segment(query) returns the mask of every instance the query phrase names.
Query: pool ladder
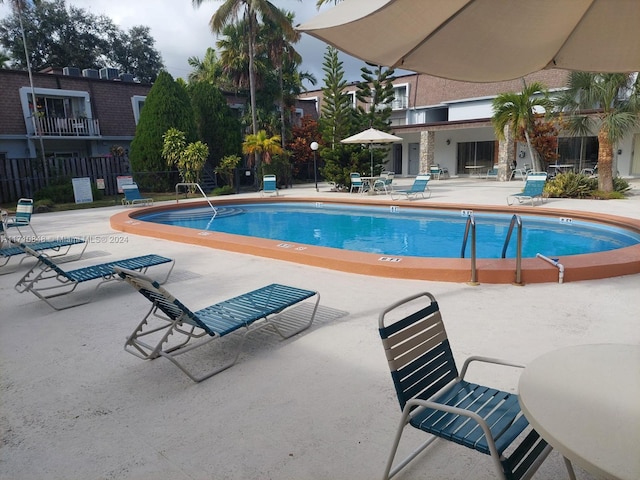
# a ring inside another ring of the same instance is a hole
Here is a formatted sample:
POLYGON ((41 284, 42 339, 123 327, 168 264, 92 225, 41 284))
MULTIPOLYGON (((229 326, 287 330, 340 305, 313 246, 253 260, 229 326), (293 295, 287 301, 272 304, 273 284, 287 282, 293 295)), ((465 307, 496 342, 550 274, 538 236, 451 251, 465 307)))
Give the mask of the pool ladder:
MULTIPOLYGON (((522 262, 522 221, 520 216, 513 214, 503 247, 501 257, 505 259, 507 250, 514 227, 517 227, 516 263, 516 278, 514 283, 517 285, 522 285, 521 277, 522 273, 521 260, 522 262)), ((476 247, 476 223, 473 213, 470 213, 467 218, 461 250, 461 258, 465 258, 465 252, 469 234, 471 232, 471 279, 469 284, 478 286, 476 260, 477 260, 476 247)))
POLYGON ((471 279, 469 283, 471 285, 479 285, 477 280, 476 255, 476 226, 474 214, 470 213, 467 218, 461 250, 461 258, 464 258, 469 234, 471 231, 471 279))
POLYGON ((516 276, 514 284, 517 285, 522 285, 521 277, 522 275, 522 221, 520 216, 514 214, 511 219, 509 228, 502 251, 501 258, 506 258, 506 253, 511 237, 514 227, 517 227, 516 259, 516 276))
POLYGON ((199 183, 191 183, 185 182, 187 183, 178 183, 175 185, 176 199, 176 203, 180 202, 178 198, 179 192, 179 187, 184 186, 193 187, 197 187, 197 188, 201 194, 205 199, 213 211, 213 215, 209 221, 206 227, 207 231, 211 223, 215 218, 217 214, 217 210, 212 204, 207 196, 202 189, 199 183))

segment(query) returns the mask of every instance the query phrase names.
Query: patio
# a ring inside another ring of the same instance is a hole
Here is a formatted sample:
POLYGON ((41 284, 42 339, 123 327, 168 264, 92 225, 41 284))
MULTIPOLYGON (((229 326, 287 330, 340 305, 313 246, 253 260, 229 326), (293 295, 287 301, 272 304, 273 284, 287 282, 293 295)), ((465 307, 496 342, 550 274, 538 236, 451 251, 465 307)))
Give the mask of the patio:
MULTIPOLYGON (((526 285, 478 285, 391 279, 363 276, 115 232, 109 228, 109 217, 123 209, 119 207, 35 215, 33 223, 40 235, 81 235, 91 242, 78 266, 153 252, 176 259, 175 269, 166 287, 179 298, 198 308, 275 281, 321 292, 319 313, 310 329, 285 341, 268 331, 249 338, 237 365, 197 385, 163 358, 146 363, 122 351, 125 338, 149 305, 127 285, 117 283, 103 287, 93 303, 57 313, 31 296, 17 294, 12 287, 27 269, 0 277, 3 316, 0 325, 0 428, 2 432, 0 477, 15 479, 285 479, 368 479, 381 477, 400 414, 377 330, 378 312, 401 297, 427 290, 437 297, 457 361, 474 354, 505 358, 526 364, 544 353, 564 346, 594 343, 640 343, 638 275, 596 281, 526 285)), ((399 475, 398 479, 490 479, 495 475, 489 458, 443 441, 399 475)), ((522 182, 496 182, 479 179, 452 179, 432 182, 433 198, 417 201, 427 204, 435 202, 506 205, 506 196, 522 188, 522 182)), ((553 199, 543 205, 640 218, 640 180, 632 181, 634 195, 623 201, 553 199)), ((512 391, 517 387, 518 375, 507 369, 478 369, 470 373, 486 384, 512 391)), ((533 479, 567 478, 564 465, 559 454, 553 451, 533 479)), ((319 198, 350 195, 331 192, 323 183, 318 194, 312 184, 279 191, 280 195, 319 198)), ((192 362, 206 362, 220 353, 219 345, 212 344, 187 355, 192 362)), ((576 467, 579 479, 595 478, 576 467)), ((411 179, 399 179, 397 183, 411 185, 411 179)))

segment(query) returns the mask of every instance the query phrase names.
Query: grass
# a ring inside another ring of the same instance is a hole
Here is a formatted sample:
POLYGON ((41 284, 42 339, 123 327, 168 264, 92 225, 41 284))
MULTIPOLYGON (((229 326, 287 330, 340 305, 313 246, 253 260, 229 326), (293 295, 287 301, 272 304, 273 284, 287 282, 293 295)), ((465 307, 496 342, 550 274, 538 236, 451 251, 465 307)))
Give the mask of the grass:
MULTIPOLYGON (((109 207, 117 205, 121 205, 122 195, 118 195, 114 196, 106 196, 99 200, 96 200, 90 203, 82 203, 78 204, 74 203, 62 203, 54 204, 49 207, 48 211, 55 212, 70 210, 76 210, 94 208, 109 207)), ((175 192, 150 193, 148 196, 156 201, 175 200, 176 197, 175 192)), ((14 213, 16 206, 16 202, 12 203, 0 204, 0 208, 14 213)), ((39 202, 35 202, 36 210, 39 202)), ((190 194, 190 198, 194 198, 194 196, 190 194)), ((185 198, 182 194, 180 198, 185 198)))

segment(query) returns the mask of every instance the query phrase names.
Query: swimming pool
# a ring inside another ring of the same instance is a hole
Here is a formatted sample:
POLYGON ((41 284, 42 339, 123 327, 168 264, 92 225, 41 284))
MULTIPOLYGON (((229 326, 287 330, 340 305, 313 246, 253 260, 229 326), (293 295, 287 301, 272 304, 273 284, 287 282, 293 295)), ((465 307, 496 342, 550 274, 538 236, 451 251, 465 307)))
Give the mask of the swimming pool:
MULTIPOLYGON (((158 217, 177 218, 185 208, 206 207, 200 215, 207 224, 211 219, 211 209, 202 201, 187 204, 169 204, 142 209, 124 211, 111 217, 111 228, 129 233, 193 244, 218 249, 360 274, 396 278, 461 282, 469 282, 471 269, 468 248, 463 259, 459 257, 463 233, 456 233, 456 238, 448 243, 454 244, 454 258, 419 256, 394 253, 366 252, 330 247, 323 244, 276 236, 272 239, 255 236, 259 227, 247 221, 248 235, 211 230, 198 226, 194 228, 150 222, 141 218, 149 214, 163 214, 158 217)), ((608 233, 614 232, 614 241, 624 245, 628 236, 634 238, 640 234, 640 221, 618 216, 546 208, 481 206, 475 205, 473 210, 478 226, 478 247, 483 241, 480 237, 482 228, 488 228, 495 231, 501 251, 506 231, 504 224, 483 226, 484 217, 518 214, 522 216, 525 226, 538 220, 550 221, 553 228, 574 227, 575 231, 594 224, 608 233)), ((539 253, 558 258, 564 267, 564 282, 640 273, 640 244, 616 247, 596 253, 563 253, 555 256, 547 243, 539 253)), ((408 213, 420 211, 419 215, 446 213, 456 218, 457 229, 466 221, 469 206, 450 204, 425 204, 377 200, 375 204, 360 199, 342 198, 338 200, 327 199, 320 202, 306 202, 310 208, 321 210, 323 215, 330 215, 329 210, 356 207, 370 208, 374 205, 399 218, 408 213)), ((516 261, 513 257, 513 250, 516 240, 514 231, 506 258, 496 258, 495 251, 477 260, 478 282, 483 283, 511 283, 515 281, 516 261)), ((290 205, 304 203, 298 198, 263 199, 226 197, 215 200, 220 216, 212 221, 221 227, 223 218, 241 214, 252 205, 262 206, 275 203, 290 205)), ((539 258, 523 258, 522 263, 522 283, 558 282, 558 268, 539 258)), ((325 229, 312 228, 314 240, 324 240, 330 236, 325 229)), ((363 230, 361 220, 356 229, 360 235, 363 230)), ((401 244, 410 237, 406 235, 399 240, 401 244)), ((379 237, 388 236, 378 228, 379 237)))
MULTIPOLYGON (((310 245, 386 255, 437 258, 461 258, 466 222, 470 212, 466 209, 459 212, 384 206, 344 205, 319 202, 311 203, 299 202, 295 203, 260 203, 220 206, 214 218, 210 207, 185 208, 180 210, 155 212, 136 216, 139 220, 206 231, 219 232, 310 245)), ((522 258, 534 258, 538 253, 555 258, 570 255, 587 254, 619 249, 640 243, 640 234, 617 227, 563 217, 558 218, 522 215, 522 258)), ((512 216, 508 214, 474 213, 476 225, 477 258, 501 258, 512 216)), ((505 253, 506 258, 516 258, 516 235, 514 231, 505 253)), ((464 256, 470 256, 471 242, 467 241, 464 256)))

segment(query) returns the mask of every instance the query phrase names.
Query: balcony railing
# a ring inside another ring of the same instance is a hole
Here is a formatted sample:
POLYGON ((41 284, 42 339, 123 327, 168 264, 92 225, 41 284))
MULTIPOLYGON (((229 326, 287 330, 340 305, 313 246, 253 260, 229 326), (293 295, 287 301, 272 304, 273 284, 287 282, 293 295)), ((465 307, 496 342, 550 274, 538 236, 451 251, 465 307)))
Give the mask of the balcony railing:
POLYGON ((36 134, 42 136, 53 136, 76 137, 96 136, 100 135, 99 121, 97 119, 81 118, 68 118, 46 117, 35 117, 36 130, 36 134))

